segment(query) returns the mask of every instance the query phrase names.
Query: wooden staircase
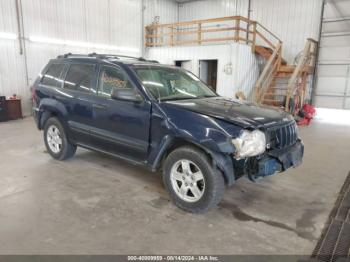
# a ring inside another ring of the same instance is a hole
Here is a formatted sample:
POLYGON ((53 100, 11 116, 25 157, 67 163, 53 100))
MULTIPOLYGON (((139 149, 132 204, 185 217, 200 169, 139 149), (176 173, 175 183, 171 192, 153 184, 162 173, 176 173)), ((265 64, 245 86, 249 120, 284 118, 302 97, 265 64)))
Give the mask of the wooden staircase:
MULTIPOLYGON (((258 46, 255 46, 254 50, 253 50, 254 52, 262 57, 267 60, 270 58, 273 53, 273 49, 265 46, 256 45, 258 46)), ((281 65, 287 65, 287 61, 286 60, 282 58, 281 61, 281 65)))
POLYGON ((299 110, 303 105, 307 94, 308 80, 308 76, 314 72, 315 61, 315 57, 317 46, 317 42, 312 39, 308 39, 301 55, 299 58, 297 65, 288 65, 286 61, 282 57, 281 51, 282 49, 282 41, 274 49, 263 46, 256 46, 253 51, 268 61, 267 62, 255 86, 255 99, 257 103, 281 108, 293 114, 297 114, 299 110))
POLYGON ((274 34, 258 22, 241 16, 231 16, 225 17, 200 20, 187 21, 165 24, 154 23, 145 27, 145 47, 192 45, 201 45, 206 44, 236 42, 243 43, 251 46, 253 52, 265 59, 266 63, 255 85, 253 99, 255 103, 280 107, 287 111, 294 113, 303 105, 307 91, 307 82, 308 76, 314 72, 315 59, 315 55, 317 48, 317 42, 311 39, 308 39, 297 65, 290 65, 282 56, 282 41, 274 34))

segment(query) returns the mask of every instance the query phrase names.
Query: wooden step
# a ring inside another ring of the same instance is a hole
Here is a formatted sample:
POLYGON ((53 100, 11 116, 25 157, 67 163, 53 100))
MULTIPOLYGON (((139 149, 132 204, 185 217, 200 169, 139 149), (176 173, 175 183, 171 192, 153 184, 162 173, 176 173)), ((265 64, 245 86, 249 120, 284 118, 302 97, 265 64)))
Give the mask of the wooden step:
POLYGON ((266 93, 265 92, 264 97, 267 96, 272 96, 270 95, 277 96, 288 96, 286 94, 282 94, 270 93, 266 93))
POLYGON ((293 73, 296 67, 297 66, 291 65, 283 65, 279 67, 278 72, 279 73, 293 73))
MULTIPOLYGON (((286 77, 290 76, 294 71, 296 67, 295 65, 283 65, 281 66, 280 66, 277 72, 277 75, 281 77, 285 76, 286 77)), ((307 72, 309 74, 313 73, 313 67, 309 66, 308 66, 304 68, 303 72, 307 72)))
POLYGON ((275 102, 284 103, 284 101, 283 100, 269 99, 265 99, 264 97, 263 102, 275 102))
POLYGON ((287 88, 275 87, 269 87, 269 89, 279 90, 283 90, 287 91, 287 88))
POLYGON ((285 78, 289 78, 291 75, 291 73, 287 73, 286 75, 286 73, 282 73, 276 72, 276 76, 275 74, 274 78, 279 78, 280 79, 285 78))
MULTIPOLYGON (((258 54, 267 60, 268 60, 273 53, 273 49, 272 49, 268 47, 256 45, 254 50, 256 54, 257 53, 258 54)), ((282 65, 286 65, 287 63, 287 61, 286 60, 282 58, 281 63, 282 65)))

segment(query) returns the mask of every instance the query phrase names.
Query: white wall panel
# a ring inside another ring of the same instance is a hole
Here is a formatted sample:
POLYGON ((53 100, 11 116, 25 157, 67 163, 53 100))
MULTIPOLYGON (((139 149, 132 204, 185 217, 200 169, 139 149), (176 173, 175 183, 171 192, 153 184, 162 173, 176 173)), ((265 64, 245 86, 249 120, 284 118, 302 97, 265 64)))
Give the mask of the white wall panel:
MULTIPOLYGON (((286 59, 291 63, 293 62, 295 57, 303 48, 308 37, 318 39, 320 19, 322 7, 322 1, 320 0, 266 0, 251 0, 251 19, 256 20, 266 27, 283 41, 284 45, 283 53, 286 59)), ((248 17, 248 0, 203 0, 184 3, 179 5, 179 21, 187 21, 197 19, 205 19, 218 17, 239 15, 248 17)))
MULTIPOLYGON (((187 21, 214 18, 239 15, 246 16, 248 15, 248 0, 203 0, 201 1, 196 1, 181 3, 179 5, 179 21, 187 21)), ((206 23, 205 25, 202 25, 202 29, 211 28, 216 28, 220 27, 222 28, 235 26, 234 21, 227 21, 223 22, 206 23)), ((202 35, 203 39, 208 38, 233 37, 235 32, 231 31, 221 32, 216 32, 202 35)), ((178 41, 185 41, 196 40, 197 36, 195 33, 191 35, 184 35, 178 36, 178 41)), ((181 29, 195 30, 198 28, 195 26, 185 26, 181 29)))
POLYGON ((258 65, 256 57, 253 55, 249 46, 234 43, 229 45, 188 46, 166 47, 148 48, 147 58, 158 60, 162 63, 174 65, 175 60, 192 60, 192 72, 198 76, 198 70, 199 60, 204 60, 217 59, 218 61, 217 90, 218 94, 227 97, 233 98, 237 91, 243 91, 248 98, 251 99, 253 87, 258 77, 259 73, 258 65), (232 63, 232 74, 226 74, 224 71, 224 66, 232 63))
MULTIPOLYGON (((71 52, 76 53, 88 53, 92 52, 109 53, 120 53, 137 56, 141 55, 142 23, 142 9, 140 0, 40 0, 24 0, 22 4, 24 29, 27 58, 29 83, 32 83, 40 71, 49 60, 60 54, 71 52), (72 41, 93 44, 100 44, 122 48, 121 50, 101 48, 89 48, 78 46, 74 46, 33 42, 28 40, 33 36, 68 41, 72 41)), ((15 93, 23 97, 23 111, 25 115, 30 114, 30 95, 29 88, 26 84, 26 78, 24 62, 24 56, 19 54, 18 40, 0 40, 0 95, 8 96, 15 93)), ((15 0, 0 0, 0 32, 6 32, 17 33, 15 0)))
MULTIPOLYGON (((30 109, 29 102, 29 94, 25 82, 25 69, 23 57, 19 53, 19 46, 18 39, 13 40, 5 39, 0 39, 0 95, 9 96, 16 94, 22 96, 22 101, 23 111, 27 111, 30 109)), ((0 32, 12 33, 17 35, 17 25, 15 13, 16 12, 15 5, 15 1, 11 0, 0 0, 0 32)))
MULTIPOLYGON (((110 28, 110 43, 116 43, 118 46, 141 49, 142 31, 142 8, 140 0, 127 0, 129 1, 121 0, 109 0, 110 4, 110 7, 108 11, 109 17, 109 21, 108 28, 110 28)), ((103 30, 101 27, 97 30, 103 30)), ((99 2, 98 0, 93 2, 99 2)))
POLYGON ((321 107, 344 109, 350 109, 350 25, 349 21, 341 21, 346 17, 350 17, 350 1, 346 0, 335 0, 333 1, 328 1, 325 5, 323 22, 320 46, 321 46, 317 70, 317 82, 315 93, 314 102, 316 106, 321 107))
POLYGON ((87 43, 108 45, 123 48, 139 50, 139 52, 133 52, 103 49, 99 48, 87 48, 76 46, 29 42, 27 42, 27 48, 29 71, 29 80, 33 82, 38 73, 50 58, 55 58, 57 55, 69 52, 76 53, 89 53, 93 52, 106 53, 120 53, 138 56, 141 54, 141 2, 137 0, 101 0, 97 1, 91 0, 78 0, 74 1, 66 0, 28 0, 23 2, 23 7, 25 31, 26 37, 37 36, 87 43))
POLYGON ((180 4, 179 5, 179 21, 187 21, 201 19, 218 18, 216 17, 232 16, 239 15, 244 16, 248 16, 248 0, 205 0, 201 1, 196 1, 180 4))
POLYGON ((9 32, 16 33, 17 31, 17 25, 16 20, 14 15, 15 13, 15 2, 12 0, 0 0, 0 32, 9 32))
POLYGON ((16 40, 0 40, 0 96, 12 96, 13 94, 20 95, 22 99, 22 108, 24 112, 30 112, 30 94, 27 88, 25 78, 25 69, 24 62, 18 50, 19 50, 18 41, 16 40))
POLYGON ((24 18, 25 32, 26 36, 40 36, 59 39, 110 45, 118 47, 127 47, 140 49, 141 37, 141 1, 137 0, 101 0, 97 1, 93 0, 77 0, 73 1, 69 0, 27 0, 22 2, 24 18))
POLYGON ((324 17, 325 19, 329 19, 345 17, 350 17, 350 4, 349 0, 333 0, 331 1, 327 0, 326 3, 324 13, 324 17))
MULTIPOLYGON (((131 55, 141 55, 142 31, 142 0, 24 0, 23 5, 24 31, 26 39, 33 36, 109 45, 138 49, 140 52, 122 52, 131 55)), ((322 0, 252 0, 252 19, 257 20, 279 36, 284 42, 284 53, 287 59, 292 61, 297 53, 301 50, 307 37, 317 37, 321 4, 322 0)), ((153 56, 162 58, 164 56, 175 60, 187 56, 193 59, 219 59, 218 86, 221 94, 232 97, 235 90, 242 88, 248 92, 254 83, 258 73, 255 58, 247 46, 232 44, 236 47, 231 51, 230 45, 220 45, 222 50, 218 46, 198 47, 191 47, 190 53, 181 47, 174 48, 170 53, 169 49, 156 49, 150 50, 153 56), (231 59, 234 67, 233 74, 228 76, 223 73, 223 66, 231 59), (228 57, 227 53, 234 52, 228 57)), ((155 16, 159 16, 162 23, 236 15, 247 16, 248 8, 248 0, 208 0, 188 2, 178 5, 174 0, 143 0, 144 6, 144 26, 153 22, 155 16)), ((25 72, 23 56, 19 55, 18 40, 1 40, 0 81, 0 93, 8 95, 15 93, 22 95, 25 99, 24 111, 28 115, 30 106, 28 102, 29 90, 25 83, 25 72)), ((121 53, 115 50, 107 50, 39 43, 34 43, 26 40, 29 78, 32 82, 38 73, 48 60, 60 54, 69 52, 86 53, 94 51, 108 53, 121 53)), ((0 32, 10 32, 17 33, 17 27, 14 0, 0 0, 0 32)))
POLYGON ((294 1, 286 0, 252 0, 251 7, 251 18, 259 22, 276 35, 283 41, 283 56, 289 63, 293 63, 296 56, 303 48, 307 38, 312 38, 318 40, 320 22, 322 7, 322 0, 292 0, 294 1))
POLYGON ((177 22, 179 17, 178 16, 178 4, 176 1, 172 0, 144 0, 145 11, 144 16, 144 22, 145 26, 152 24, 154 21, 155 16, 159 16, 159 23, 170 23, 177 22))

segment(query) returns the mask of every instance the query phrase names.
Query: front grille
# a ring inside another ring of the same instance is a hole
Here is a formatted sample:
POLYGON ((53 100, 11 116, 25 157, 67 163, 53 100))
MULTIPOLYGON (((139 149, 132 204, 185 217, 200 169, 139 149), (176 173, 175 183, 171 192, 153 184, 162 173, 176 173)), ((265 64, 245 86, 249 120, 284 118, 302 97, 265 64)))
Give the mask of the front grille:
POLYGON ((281 125, 269 128, 267 131, 268 140, 270 144, 270 147, 273 148, 282 149, 294 144, 297 141, 298 137, 298 130, 295 121, 294 121, 281 125))

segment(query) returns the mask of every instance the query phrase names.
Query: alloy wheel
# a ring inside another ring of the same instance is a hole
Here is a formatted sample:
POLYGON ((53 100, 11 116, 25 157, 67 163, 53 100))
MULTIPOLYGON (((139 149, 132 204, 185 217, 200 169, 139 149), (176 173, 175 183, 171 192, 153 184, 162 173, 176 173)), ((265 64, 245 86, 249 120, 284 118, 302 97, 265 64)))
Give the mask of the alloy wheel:
POLYGON ((54 125, 52 125, 48 128, 47 133, 47 142, 51 151, 56 154, 57 154, 61 151, 62 147, 62 138, 59 129, 54 125))
POLYGON ((189 160, 183 159, 176 162, 171 169, 170 177, 172 186, 174 190, 178 197, 187 202, 196 202, 203 196, 205 189, 205 180, 202 172, 198 166, 193 162, 189 160))

